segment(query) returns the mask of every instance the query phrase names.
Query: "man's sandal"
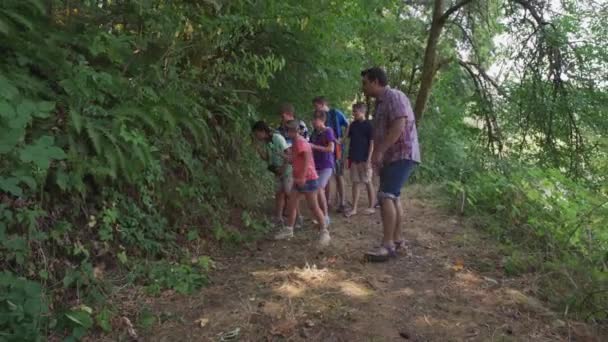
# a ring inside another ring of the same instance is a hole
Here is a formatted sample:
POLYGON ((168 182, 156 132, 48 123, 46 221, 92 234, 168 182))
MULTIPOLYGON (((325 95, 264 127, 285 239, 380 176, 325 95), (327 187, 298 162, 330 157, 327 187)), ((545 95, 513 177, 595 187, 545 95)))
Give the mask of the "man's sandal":
POLYGON ((385 262, 392 258, 396 257, 396 253, 394 248, 388 248, 384 246, 379 246, 370 251, 365 253, 365 260, 371 262, 385 262))

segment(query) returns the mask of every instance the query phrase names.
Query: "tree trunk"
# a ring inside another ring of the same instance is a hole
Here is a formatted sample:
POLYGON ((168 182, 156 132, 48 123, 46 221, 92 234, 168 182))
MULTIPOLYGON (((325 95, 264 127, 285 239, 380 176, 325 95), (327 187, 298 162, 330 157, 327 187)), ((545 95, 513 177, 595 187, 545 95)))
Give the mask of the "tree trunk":
POLYGON ((444 13, 444 0, 435 0, 434 5, 432 21, 426 47, 422 70, 421 82, 418 94, 416 99, 414 111, 416 117, 416 121, 419 122, 423 115, 431 90, 436 70, 435 66, 436 62, 437 48, 438 43, 445 21, 443 17, 444 13))

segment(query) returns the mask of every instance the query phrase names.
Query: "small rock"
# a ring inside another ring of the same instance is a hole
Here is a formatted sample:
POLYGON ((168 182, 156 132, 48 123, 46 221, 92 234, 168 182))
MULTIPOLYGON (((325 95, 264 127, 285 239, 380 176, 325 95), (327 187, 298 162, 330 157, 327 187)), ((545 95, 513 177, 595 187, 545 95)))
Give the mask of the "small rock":
POLYGON ((409 340, 410 338, 410 334, 406 331, 403 331, 399 332, 400 338, 401 336, 404 340, 405 339, 409 340))
POLYGON ((566 324, 563 320, 557 319, 556 320, 552 322, 552 327, 555 329, 562 328, 566 326, 566 324))
POLYGON ((315 323, 311 320, 306 320, 305 322, 305 326, 309 328, 311 328, 315 326, 315 323))

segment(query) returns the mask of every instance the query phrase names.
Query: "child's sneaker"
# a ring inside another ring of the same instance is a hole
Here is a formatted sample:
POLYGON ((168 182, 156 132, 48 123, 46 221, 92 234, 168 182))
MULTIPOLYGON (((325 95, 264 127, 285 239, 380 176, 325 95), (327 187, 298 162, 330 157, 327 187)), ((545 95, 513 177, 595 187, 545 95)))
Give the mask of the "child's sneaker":
POLYGON ((274 239, 277 240, 283 240, 292 238, 294 235, 293 228, 291 227, 284 227, 281 231, 274 236, 274 239))
POLYGON ((319 241, 318 243, 320 248, 326 247, 330 244, 331 238, 329 232, 326 228, 325 228, 321 230, 320 235, 319 241))
POLYGON ((304 221, 303 216, 299 215, 298 215, 296 219, 295 227, 298 229, 303 228, 304 224, 304 221))

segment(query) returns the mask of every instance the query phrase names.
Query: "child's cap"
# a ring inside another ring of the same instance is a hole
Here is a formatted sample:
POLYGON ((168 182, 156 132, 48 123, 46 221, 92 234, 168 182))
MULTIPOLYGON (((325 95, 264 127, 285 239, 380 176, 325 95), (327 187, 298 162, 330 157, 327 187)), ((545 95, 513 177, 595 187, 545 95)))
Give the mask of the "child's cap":
POLYGON ((286 128, 289 130, 298 130, 299 128, 299 124, 297 120, 291 120, 286 123, 286 128))

